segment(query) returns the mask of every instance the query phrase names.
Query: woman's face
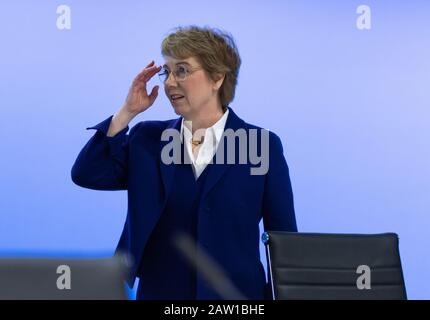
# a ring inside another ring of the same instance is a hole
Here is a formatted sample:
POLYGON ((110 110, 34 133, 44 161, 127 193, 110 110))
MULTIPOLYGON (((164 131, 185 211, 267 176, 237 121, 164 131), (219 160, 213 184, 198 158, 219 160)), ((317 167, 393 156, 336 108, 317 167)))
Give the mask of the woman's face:
POLYGON ((192 119, 205 111, 214 110, 221 107, 218 96, 218 90, 222 83, 222 79, 216 82, 212 81, 199 64, 196 58, 192 57, 185 59, 176 59, 166 55, 164 67, 170 72, 168 77, 164 84, 165 92, 171 103, 176 114, 180 115, 187 119, 192 119), (178 69, 183 72, 185 68, 188 72, 188 76, 182 81, 178 81, 173 74, 178 69), (176 100, 175 95, 180 95, 184 97, 176 100))

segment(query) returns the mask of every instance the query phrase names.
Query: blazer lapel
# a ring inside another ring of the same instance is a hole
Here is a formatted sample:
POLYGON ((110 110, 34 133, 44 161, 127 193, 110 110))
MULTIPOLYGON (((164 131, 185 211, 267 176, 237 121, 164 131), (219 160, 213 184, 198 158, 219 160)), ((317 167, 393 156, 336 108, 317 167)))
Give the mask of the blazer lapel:
MULTIPOLYGON (((170 193, 172 185, 175 169, 176 167, 174 163, 170 164, 166 164, 162 161, 161 156, 162 149, 169 143, 171 142, 171 140, 165 141, 160 140, 160 144, 159 157, 160 169, 164 187, 165 193, 165 203, 170 193)), ((182 120, 182 116, 170 122, 166 129, 176 129, 180 134, 182 120)))
MULTIPOLYGON (((207 175, 201 199, 204 199, 205 197, 211 190, 216 184, 222 176, 226 173, 228 169, 235 165, 227 163, 227 144, 223 142, 227 140, 224 139, 226 129, 231 129, 235 131, 243 126, 244 121, 237 116, 229 106, 229 113, 228 117, 226 121, 224 132, 221 138, 217 151, 212 160, 212 163, 207 175), (223 164, 216 164, 216 156, 220 153, 223 148, 223 164)), ((236 159, 237 157, 237 149, 236 147, 236 159)))

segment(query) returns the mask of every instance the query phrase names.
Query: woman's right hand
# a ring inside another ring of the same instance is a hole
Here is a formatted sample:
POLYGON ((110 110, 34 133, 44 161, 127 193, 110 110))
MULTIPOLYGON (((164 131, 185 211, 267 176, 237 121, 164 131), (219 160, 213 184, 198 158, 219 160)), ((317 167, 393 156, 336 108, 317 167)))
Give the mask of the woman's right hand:
POLYGON ((151 61, 135 78, 129 90, 125 103, 123 107, 129 114, 136 115, 144 111, 149 108, 153 104, 156 99, 158 95, 159 86, 158 85, 152 88, 151 92, 148 96, 147 87, 147 82, 157 73, 161 70, 161 66, 158 67, 154 65, 154 61, 151 61))
POLYGON ((154 61, 152 61, 135 77, 124 104, 113 117, 110 124, 107 135, 108 137, 112 137, 127 126, 135 116, 149 108, 157 98, 159 86, 154 87, 148 96, 146 85, 149 80, 157 73, 161 70, 161 66, 159 67, 154 66, 154 61))

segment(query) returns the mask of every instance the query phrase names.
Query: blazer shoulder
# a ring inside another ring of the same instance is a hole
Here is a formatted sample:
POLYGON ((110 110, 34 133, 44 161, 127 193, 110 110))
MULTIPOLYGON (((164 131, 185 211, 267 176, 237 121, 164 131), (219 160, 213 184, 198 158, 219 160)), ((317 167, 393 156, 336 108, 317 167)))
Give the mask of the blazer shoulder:
POLYGON ((133 136, 139 136, 139 137, 143 136, 149 139, 155 139, 159 140, 163 131, 167 128, 172 125, 172 123, 177 119, 172 119, 168 120, 147 120, 139 122, 131 129, 131 133, 134 132, 133 136))
POLYGON ((269 129, 263 128, 259 126, 252 124, 248 123, 244 121, 244 126, 243 124, 244 129, 248 130, 252 129, 260 131, 263 130, 267 131, 269 135, 269 140, 273 143, 280 143, 281 141, 280 137, 274 132, 269 129))

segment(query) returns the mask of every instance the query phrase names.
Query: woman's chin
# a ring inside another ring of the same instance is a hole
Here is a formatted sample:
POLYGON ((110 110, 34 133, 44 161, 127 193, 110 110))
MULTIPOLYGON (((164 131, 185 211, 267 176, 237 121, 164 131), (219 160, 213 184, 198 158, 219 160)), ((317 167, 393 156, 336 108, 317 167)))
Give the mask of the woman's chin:
POLYGON ((183 116, 187 113, 187 109, 189 109, 185 106, 181 105, 177 105, 173 104, 172 107, 173 105, 174 112, 178 115, 183 116))

